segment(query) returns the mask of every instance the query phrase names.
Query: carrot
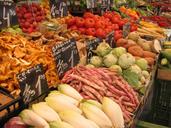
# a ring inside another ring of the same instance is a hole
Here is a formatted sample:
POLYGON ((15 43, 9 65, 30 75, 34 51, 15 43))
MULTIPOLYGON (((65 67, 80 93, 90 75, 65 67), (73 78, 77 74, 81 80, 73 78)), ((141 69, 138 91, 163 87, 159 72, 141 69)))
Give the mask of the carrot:
POLYGON ((140 46, 134 45, 136 46, 132 46, 128 48, 128 52, 135 56, 137 56, 142 57, 143 55, 143 50, 140 46))
POLYGON ((143 57, 148 57, 155 58, 156 56, 156 54, 152 52, 148 51, 143 51, 143 57))

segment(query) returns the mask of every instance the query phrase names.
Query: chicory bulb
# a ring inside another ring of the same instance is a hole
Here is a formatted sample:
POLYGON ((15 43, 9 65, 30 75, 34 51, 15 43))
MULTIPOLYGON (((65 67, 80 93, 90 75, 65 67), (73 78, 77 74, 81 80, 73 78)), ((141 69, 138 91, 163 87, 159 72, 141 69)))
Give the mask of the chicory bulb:
POLYGON ((109 67, 117 63, 117 57, 114 55, 110 53, 110 54, 107 55, 103 57, 103 62, 106 67, 109 67))
POLYGON ((101 43, 100 43, 95 51, 95 52, 98 56, 102 56, 102 57, 108 54, 112 49, 109 45, 108 43, 103 42, 101 43))
POLYGON ((95 65, 93 66, 98 67, 102 66, 102 58, 98 56, 93 56, 90 60, 90 64, 95 65))

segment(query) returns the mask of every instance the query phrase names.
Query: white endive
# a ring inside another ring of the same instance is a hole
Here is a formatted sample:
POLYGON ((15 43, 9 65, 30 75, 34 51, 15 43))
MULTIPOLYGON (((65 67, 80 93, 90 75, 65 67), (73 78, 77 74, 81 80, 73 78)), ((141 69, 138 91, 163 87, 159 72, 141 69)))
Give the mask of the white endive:
POLYGON ((112 122, 114 128, 124 128, 124 120, 122 111, 119 105, 109 98, 105 97, 104 97, 102 101, 102 108, 103 110, 110 119, 112 122))
POLYGON ((34 112, 32 110, 26 109, 22 111, 19 115, 22 119, 23 122, 28 125, 41 128, 50 128, 47 122, 42 118, 34 112))
POLYGON ((62 84, 58 85, 58 90, 62 93, 75 99, 79 101, 80 101, 84 98, 79 94, 79 92, 69 85, 67 84, 62 84))
POLYGON ((96 123, 88 119, 85 119, 93 126, 95 127, 93 128, 100 128, 96 123))
POLYGON ((51 91, 48 96, 57 96, 68 101, 73 104, 77 106, 79 103, 77 100, 71 97, 61 93, 62 92, 56 91, 51 91))
POLYGON ((101 109, 102 109, 102 104, 97 101, 89 99, 90 100, 85 100, 86 102, 96 106, 97 107, 101 109))
POLYGON ((41 103, 33 104, 32 106, 32 110, 37 114, 48 122, 57 121, 61 121, 58 114, 50 107, 48 106, 46 102, 39 102, 41 103))
POLYGON ((96 106, 86 102, 85 102, 81 104, 80 107, 82 110, 85 116, 90 120, 94 122, 101 128, 110 128, 112 127, 112 123, 108 117, 101 109, 96 106))
POLYGON ((97 128, 95 127, 90 123, 89 124, 89 120, 88 122, 87 119, 80 114, 74 111, 70 110, 66 110, 66 111, 59 112, 59 115, 62 120, 70 124, 75 128, 97 128))
POLYGON ((61 121, 53 121, 55 122, 51 122, 49 123, 50 127, 51 128, 75 128, 73 126, 68 123, 61 121))
POLYGON ((57 112, 63 111, 66 110, 71 110, 75 111, 79 113, 83 113, 82 112, 79 108, 76 107, 78 106, 76 106, 71 103, 66 99, 62 99, 61 97, 55 96, 49 96, 45 98, 46 103, 53 109, 57 112))

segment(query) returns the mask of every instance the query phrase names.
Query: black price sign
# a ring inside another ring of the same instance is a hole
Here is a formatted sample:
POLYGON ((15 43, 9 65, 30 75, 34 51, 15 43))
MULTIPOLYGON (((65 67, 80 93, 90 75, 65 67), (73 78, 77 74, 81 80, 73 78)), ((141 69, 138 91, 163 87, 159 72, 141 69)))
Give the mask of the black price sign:
POLYGON ((14 0, 0 0, 0 28, 4 28, 9 27, 15 25, 19 24, 18 23, 17 17, 15 9, 15 5, 16 6, 14 2, 12 1, 14 0))
POLYGON ((131 30, 130 26, 131 27, 129 22, 127 23, 123 26, 123 36, 126 37, 127 37, 130 32, 130 28, 131 30))
POLYGON ((69 40, 64 42, 60 44, 58 44, 53 47, 52 48, 52 52, 55 59, 56 65, 57 70, 59 78, 61 78, 64 74, 67 71, 71 68, 78 64, 80 59, 76 43, 75 39, 71 39, 69 40))
POLYGON ((47 79, 46 81, 45 75, 44 73, 42 64, 38 64, 40 65, 37 65, 17 75, 17 79, 18 79, 21 91, 21 95, 25 104, 29 103, 34 100, 38 97, 47 92, 48 90, 47 79))
POLYGON ((68 15, 68 9, 67 4, 65 0, 50 0, 50 9, 52 18, 63 17, 68 15))
POLYGON ((114 41, 115 43, 114 38, 114 31, 110 32, 107 36, 106 39, 105 39, 108 44, 113 48, 114 46, 114 41))
POLYGON ((93 50, 96 50, 97 46, 102 42, 102 39, 98 38, 95 39, 91 40, 90 39, 87 43, 87 61, 89 62, 91 57, 94 55, 93 50))

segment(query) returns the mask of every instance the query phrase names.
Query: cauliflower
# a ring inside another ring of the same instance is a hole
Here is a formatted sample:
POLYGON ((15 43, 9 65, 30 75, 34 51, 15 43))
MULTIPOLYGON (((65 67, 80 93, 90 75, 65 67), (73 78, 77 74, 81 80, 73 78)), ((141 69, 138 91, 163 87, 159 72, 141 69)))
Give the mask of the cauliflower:
POLYGON ((131 72, 133 72, 137 74, 139 78, 142 76, 142 71, 140 67, 135 64, 133 65, 129 68, 131 72))
POLYGON ((95 52, 98 56, 102 56, 102 57, 106 55, 110 52, 112 48, 110 47, 108 43, 103 42, 101 43, 100 43, 95 51, 95 52))
POLYGON ((116 71, 120 74, 122 74, 122 68, 118 65, 113 65, 108 69, 116 71))
POLYGON ((126 53, 126 49, 122 47, 116 47, 118 48, 114 48, 112 51, 112 54, 117 56, 118 57, 119 57, 124 54, 126 53))
POLYGON ((102 66, 102 58, 98 56, 93 56, 90 60, 90 64, 95 65, 93 66, 98 67, 102 66))
POLYGON ((137 60, 136 59, 136 64, 143 70, 147 70, 148 66, 148 64, 147 60, 146 60, 142 58, 141 58, 137 60))
POLYGON ((128 68, 135 63, 135 59, 131 54, 127 53, 125 54, 124 54, 119 57, 118 64, 119 64, 121 68, 126 69, 128 68))
POLYGON ((142 73, 143 76, 147 79, 150 75, 148 71, 143 70, 142 73))
POLYGON ((110 54, 107 55, 103 57, 103 64, 107 67, 109 67, 117 63, 117 57, 114 55, 110 53, 110 54))

